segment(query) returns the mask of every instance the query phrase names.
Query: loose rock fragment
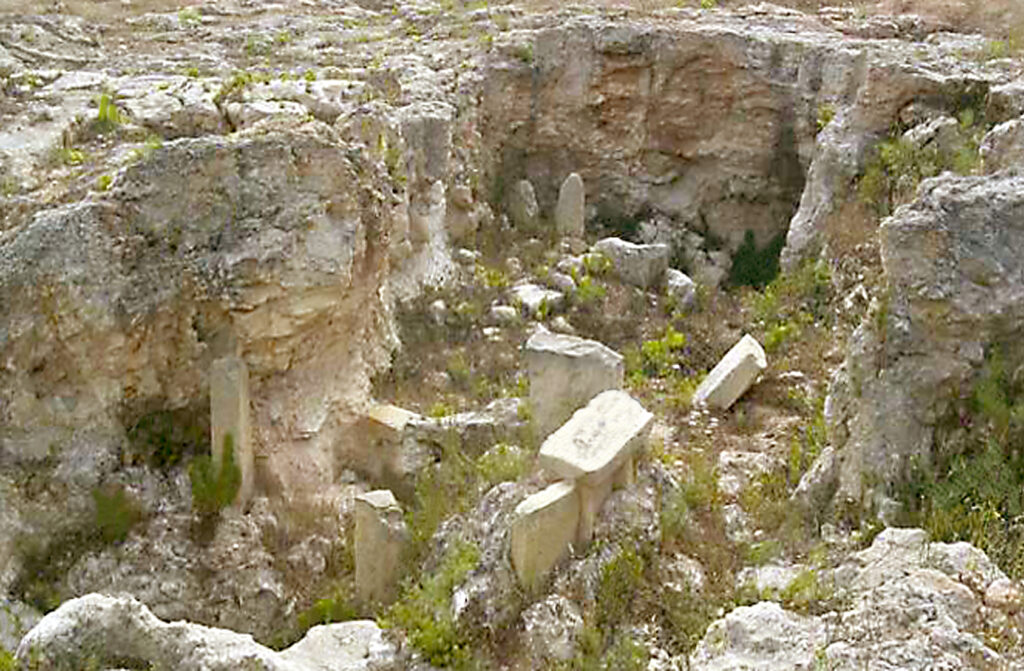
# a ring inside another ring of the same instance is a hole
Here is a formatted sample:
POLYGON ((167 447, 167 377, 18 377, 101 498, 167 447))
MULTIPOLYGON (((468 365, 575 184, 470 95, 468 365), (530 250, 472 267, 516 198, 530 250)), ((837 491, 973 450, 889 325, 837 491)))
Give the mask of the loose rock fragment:
POLYGON ((670 247, 665 244, 638 245, 615 237, 602 239, 594 245, 593 250, 604 254, 610 258, 616 272, 623 281, 645 289, 652 287, 661 281, 667 271, 671 252, 670 247))

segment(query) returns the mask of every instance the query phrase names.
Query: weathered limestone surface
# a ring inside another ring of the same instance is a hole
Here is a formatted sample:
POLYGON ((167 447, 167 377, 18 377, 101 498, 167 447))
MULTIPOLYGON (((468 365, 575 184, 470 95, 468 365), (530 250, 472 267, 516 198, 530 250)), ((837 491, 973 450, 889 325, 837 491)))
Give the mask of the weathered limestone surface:
POLYGON ((727 409, 747 390, 767 367, 767 361, 763 348, 753 337, 748 334, 742 337, 716 365, 697 389, 693 398, 693 404, 703 403, 721 409, 727 409))
POLYGON ((577 527, 580 517, 580 498, 573 481, 564 480, 554 483, 542 491, 528 497, 516 507, 510 531, 511 539, 511 560, 520 583, 529 590, 540 586, 550 570, 568 555, 571 546, 577 539, 577 527))
POLYGON ((668 268, 665 274, 666 293, 675 303, 676 307, 683 309, 689 309, 696 303, 697 295, 695 282, 683 272, 672 268, 668 268))
POLYGON ((164 623, 133 597, 91 594, 66 602, 42 619, 22 640, 16 654, 20 663, 58 671, 76 671, 98 663, 99 668, 120 667, 128 660, 135 664, 171 669, 202 669, 208 671, 236 671, 243 668, 264 671, 382 671, 395 666, 397 651, 373 621, 356 621, 313 627, 301 641, 279 653, 255 642, 251 636, 181 621, 164 623))
POLYGON ((390 490, 375 490, 355 497, 355 534, 354 543, 356 588, 359 599, 364 603, 388 603, 394 599, 399 577, 401 553, 408 535, 401 508, 390 490))
POLYGON ((539 331, 529 338, 525 346, 525 356, 530 379, 530 403, 535 424, 541 436, 547 436, 601 391, 621 388, 624 376, 624 361, 621 355, 601 343, 573 336, 539 331))
POLYGON ((555 220, 556 230, 559 235, 579 238, 583 237, 585 225, 585 188, 582 178, 576 173, 571 173, 564 181, 560 188, 555 211, 555 220))
POLYGON ((607 238, 597 242, 592 249, 610 257, 615 271, 623 281, 645 289, 655 286, 662 281, 668 268, 672 248, 665 244, 640 245, 616 238, 607 238))
POLYGON ((1024 177, 1007 172, 984 177, 961 177, 948 174, 922 182, 915 201, 903 206, 881 224, 880 237, 885 283, 878 294, 887 300, 857 328, 848 345, 846 360, 833 376, 825 406, 830 440, 835 450, 833 468, 814 469, 804 477, 818 480, 800 484, 803 491, 834 491, 836 505, 882 505, 886 487, 900 480, 914 459, 928 461, 932 455, 936 424, 950 411, 952 400, 974 383, 990 346, 1001 346, 1007 371, 1020 366, 1019 329, 1024 320, 1024 261, 1017 251, 1024 246, 1024 177))
POLYGON ((369 408, 365 416, 345 439, 346 447, 341 450, 338 456, 339 461, 347 467, 355 469, 370 479, 370 482, 397 492, 402 497, 411 486, 410 480, 419 465, 415 451, 410 448, 409 441, 413 426, 425 418, 416 413, 390 404, 375 404, 369 408))
POLYGON ((538 223, 539 209, 533 186, 529 180, 520 180, 515 185, 508 197, 508 202, 509 215, 513 224, 520 229, 528 231, 534 229, 538 223))
POLYGON ((538 461, 539 466, 563 478, 575 480, 580 496, 580 520, 576 540, 582 548, 590 541, 596 518, 605 499, 614 487, 631 484, 634 479, 634 459, 637 453, 644 448, 654 416, 624 391, 608 390, 597 395, 584 407, 574 413, 570 420, 546 439, 541 448, 538 461))
POLYGON ((233 448, 233 458, 241 473, 241 484, 236 501, 244 505, 253 495, 255 477, 250 425, 249 375, 246 363, 239 357, 224 357, 213 362, 210 374, 211 434, 211 448, 216 469, 222 468, 224 453, 229 435, 233 448))

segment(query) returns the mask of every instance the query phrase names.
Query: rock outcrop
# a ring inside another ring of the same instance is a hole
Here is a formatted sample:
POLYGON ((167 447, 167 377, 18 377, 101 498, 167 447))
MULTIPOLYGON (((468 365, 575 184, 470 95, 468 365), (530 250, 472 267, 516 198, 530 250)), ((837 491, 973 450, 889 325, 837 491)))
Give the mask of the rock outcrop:
POLYGON ((1024 178, 1002 173, 988 177, 941 176, 922 183, 915 201, 902 207, 882 224, 880 232, 885 282, 877 304, 852 337, 847 359, 833 377, 825 409, 836 462, 832 467, 815 469, 801 488, 812 499, 812 493, 835 491, 835 504, 871 507, 882 512, 892 508, 884 502, 917 459, 926 464, 933 454, 935 427, 977 377, 985 357, 994 345, 1001 348, 1011 365, 1021 356, 1014 344, 1024 316, 1024 265, 1015 250, 1024 244, 1024 178))
POLYGON ((258 644, 248 635, 182 622, 165 623, 157 618, 142 604, 130 596, 112 596, 90 594, 69 601, 42 619, 21 641, 17 653, 19 662, 56 670, 137 665, 148 667, 234 671, 243 668, 265 671, 380 671, 397 668, 395 647, 384 639, 382 632, 373 621, 356 621, 313 627, 301 641, 278 653, 258 644))

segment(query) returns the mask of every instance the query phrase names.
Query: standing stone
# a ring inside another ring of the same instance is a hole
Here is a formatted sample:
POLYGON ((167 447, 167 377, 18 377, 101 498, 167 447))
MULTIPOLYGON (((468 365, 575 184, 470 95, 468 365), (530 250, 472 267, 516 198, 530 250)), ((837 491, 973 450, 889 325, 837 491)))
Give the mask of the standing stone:
POLYGON ((243 504, 251 498, 254 488, 254 461, 250 425, 249 377, 247 364, 240 357, 230 356, 213 361, 210 374, 211 433, 211 450, 215 467, 219 470, 223 462, 223 454, 226 437, 230 435, 233 445, 233 458, 241 473, 241 483, 235 503, 243 504))
POLYGON ((575 410, 585 405, 601 391, 622 388, 624 376, 624 361, 621 355, 601 343, 573 336, 553 333, 543 330, 530 337, 525 346, 530 383, 530 403, 535 425, 541 437, 547 436, 569 418, 575 410))
POLYGON ((676 308, 687 310, 693 307, 696 302, 696 285, 692 279, 681 271, 670 268, 666 272, 665 276, 666 294, 673 302, 676 308))
POLYGON ((531 183, 527 180, 520 180, 509 195, 509 215, 514 226, 521 230, 533 230, 537 227, 539 210, 534 190, 531 183))
POLYGON ((720 361, 697 388, 693 398, 693 404, 704 403, 710 407, 727 409, 751 386, 761 372, 767 368, 766 354, 760 344, 747 333, 720 361))
POLYGON ((376 603, 389 604, 395 597, 400 571, 401 554, 408 535, 401 508, 390 490, 375 490, 355 497, 355 539, 354 544, 356 589, 358 598, 365 604, 376 603))
POLYGON ((584 234, 585 220, 585 188, 581 177, 576 173, 572 173, 565 180, 561 186, 555 212, 556 231, 560 236, 582 238, 584 234))
POLYGON ((581 549, 588 544, 593 534, 594 523, 604 501, 615 486, 630 485, 634 479, 634 458, 645 446, 654 416, 628 394, 620 390, 608 390, 597 395, 583 408, 574 413, 571 419, 546 439, 541 448, 538 462, 540 466, 562 478, 575 480, 580 500, 580 519, 577 531, 577 548, 581 549))
POLYGON ((550 570, 567 555, 571 544, 575 542, 580 511, 580 501, 573 482, 564 480, 552 484, 544 490, 528 497, 516 507, 510 532, 511 546, 511 561, 521 584, 529 590, 539 586, 550 570))

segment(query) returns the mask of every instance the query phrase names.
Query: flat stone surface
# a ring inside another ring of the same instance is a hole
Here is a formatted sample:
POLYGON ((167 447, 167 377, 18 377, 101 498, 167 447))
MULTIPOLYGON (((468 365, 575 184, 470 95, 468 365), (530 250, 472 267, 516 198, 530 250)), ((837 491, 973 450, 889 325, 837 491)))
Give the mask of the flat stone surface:
POLYGON ((575 541, 580 511, 580 500, 573 482, 564 480, 555 483, 543 490, 526 498, 516 507, 510 531, 512 563, 521 584, 529 589, 536 586, 547 574, 553 566, 566 556, 571 544, 575 541))
POLYGON ((398 508, 399 506, 396 498, 390 490, 374 490, 360 495, 356 497, 356 501, 365 503, 376 509, 385 510, 389 508, 398 508))
POLYGON ((539 465, 565 478, 578 479, 587 486, 596 485, 610 478, 618 468, 624 465, 646 438, 654 416, 628 394, 619 390, 608 390, 597 395, 584 407, 574 413, 570 420, 546 439, 540 450, 539 465))
POLYGON ((747 334, 740 339, 719 362, 699 386, 693 397, 693 404, 705 403, 709 406, 727 410, 752 385, 760 373, 767 368, 767 360, 763 349, 756 339, 747 334))
POLYGON ((368 418, 380 425, 396 431, 400 431, 410 422, 420 418, 418 414, 409 410, 388 404, 380 404, 372 407, 367 414, 368 418))

